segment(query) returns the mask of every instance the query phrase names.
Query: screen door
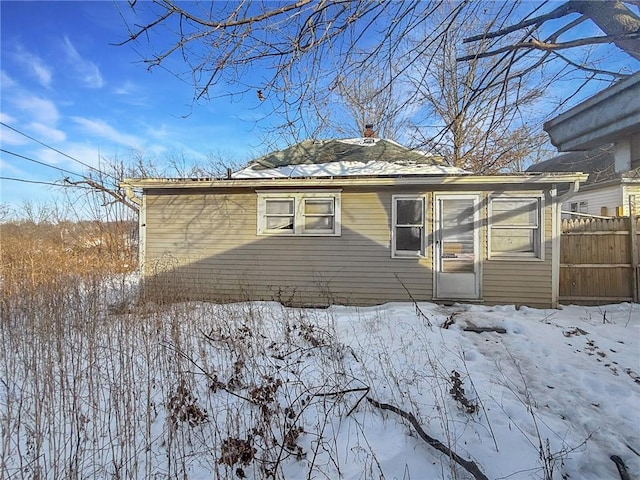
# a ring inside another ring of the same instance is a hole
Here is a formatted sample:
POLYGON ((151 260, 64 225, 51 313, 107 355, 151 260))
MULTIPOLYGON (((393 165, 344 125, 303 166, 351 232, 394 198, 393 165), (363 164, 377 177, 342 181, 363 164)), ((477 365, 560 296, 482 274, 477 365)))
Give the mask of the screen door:
POLYGON ((436 298, 445 299, 479 299, 479 266, 478 245, 479 213, 479 195, 437 195, 436 200, 436 221, 434 235, 434 261, 436 298))

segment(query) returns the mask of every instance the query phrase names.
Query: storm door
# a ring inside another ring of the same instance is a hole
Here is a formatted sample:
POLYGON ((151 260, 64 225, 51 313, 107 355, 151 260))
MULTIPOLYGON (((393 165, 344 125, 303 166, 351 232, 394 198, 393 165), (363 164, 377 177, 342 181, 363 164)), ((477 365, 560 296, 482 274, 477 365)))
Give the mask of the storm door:
POLYGON ((480 204, 478 195, 435 195, 434 253, 435 297, 439 299, 479 299, 480 287, 479 242, 479 212, 480 204))

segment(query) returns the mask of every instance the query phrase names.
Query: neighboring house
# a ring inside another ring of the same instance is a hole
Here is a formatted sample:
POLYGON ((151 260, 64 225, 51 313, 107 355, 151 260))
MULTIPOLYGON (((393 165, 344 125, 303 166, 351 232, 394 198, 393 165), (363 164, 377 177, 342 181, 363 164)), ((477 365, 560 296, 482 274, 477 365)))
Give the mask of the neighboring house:
POLYGON ((640 72, 620 81, 548 122, 544 126, 552 142, 560 152, 571 152, 530 167, 527 172, 552 172, 581 171, 589 174, 588 182, 563 205, 562 209, 569 212, 608 216, 625 216, 630 214, 629 205, 633 205, 631 213, 640 214, 640 72))
POLYGON ((561 207, 564 215, 569 216, 591 215, 608 217, 621 216, 628 216, 630 211, 629 206, 631 202, 632 213, 636 215, 640 214, 640 166, 624 172, 615 172, 614 144, 609 144, 595 149, 583 152, 570 152, 534 165, 526 171, 531 172, 573 172, 578 171, 590 174, 586 183, 582 185, 577 193, 571 196, 561 207))
POLYGON ((393 301, 466 301, 517 304, 545 307, 557 306, 558 295, 560 214, 556 189, 569 186, 574 191, 587 175, 568 173, 534 173, 479 176, 445 165, 441 158, 408 149, 385 139, 364 138, 347 140, 307 141, 263 157, 225 179, 126 179, 122 184, 130 193, 135 189, 143 193, 140 220, 141 263, 148 291, 174 299, 185 298, 221 301, 274 300, 296 305, 320 305, 337 304, 370 305, 393 301))

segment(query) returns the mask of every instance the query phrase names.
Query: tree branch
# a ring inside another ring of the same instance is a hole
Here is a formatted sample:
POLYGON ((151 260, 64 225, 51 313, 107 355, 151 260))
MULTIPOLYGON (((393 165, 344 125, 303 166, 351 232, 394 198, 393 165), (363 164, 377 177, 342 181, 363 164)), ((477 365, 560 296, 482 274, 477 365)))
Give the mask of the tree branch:
POLYGON ((374 406, 381 409, 391 411, 404 418, 412 424, 418 434, 424 441, 437 450, 443 453, 468 471, 477 480, 489 480, 474 462, 464 459, 438 440, 428 435, 422 428, 414 415, 389 404, 381 403, 367 396, 367 400, 374 406))
MULTIPOLYGON (((364 122, 373 121, 384 136, 402 141, 412 136, 405 129, 409 123, 430 125, 427 134, 418 133, 424 140, 445 125, 430 141, 436 138, 450 139, 454 131, 461 131, 463 139, 470 123, 468 110, 478 107, 493 111, 476 124, 486 133, 524 120, 513 120, 514 109, 520 109, 520 89, 529 90, 528 76, 553 61, 561 67, 546 70, 536 90, 541 91, 554 80, 579 69, 590 75, 609 59, 589 60, 587 49, 569 49, 595 43, 614 44, 625 51, 635 51, 640 33, 634 13, 628 11, 629 1, 568 0, 549 6, 548 2, 532 8, 525 18, 515 16, 520 11, 517 2, 504 0, 495 8, 470 0, 451 3, 444 0, 391 2, 373 2, 369 0, 297 0, 276 3, 243 1, 214 3, 205 9, 176 0, 157 0, 135 4, 142 25, 129 23, 128 42, 139 42, 153 30, 165 32, 154 51, 142 57, 148 67, 170 68, 178 78, 194 86, 193 102, 260 91, 268 101, 259 103, 261 115, 278 117, 277 123, 254 121, 257 127, 287 135, 287 141, 346 132, 352 125, 345 116, 353 114, 360 133, 364 122), (451 83, 459 86, 460 94, 427 107, 423 95, 439 96, 449 82, 440 83, 436 77, 444 68, 451 72, 451 83), (575 26, 589 19, 602 30, 604 36, 581 40, 582 31, 575 26), (457 60, 472 61, 456 70, 456 47, 473 41, 457 60), (489 21, 484 34, 469 36, 484 19, 489 21), (186 70, 166 64, 167 60, 179 57, 186 70), (423 113, 435 118, 418 119, 423 113), (345 88, 353 90, 353 95, 343 93, 345 88), (437 57, 446 54, 447 64, 437 57), (415 89, 405 88, 407 79, 415 89), (466 55, 478 49, 479 55, 466 55)), ((493 140, 455 142, 454 148, 468 159, 481 158, 501 165, 511 153, 499 156, 502 150, 493 148, 493 140), (473 154, 467 156, 466 145, 479 146, 473 154)), ((634 69, 618 62, 621 72, 634 69)))
POLYGON ((490 39, 500 37, 533 25, 538 26, 547 21, 552 19, 556 19, 577 11, 574 6, 573 1, 569 1, 546 14, 538 16, 528 20, 524 20, 518 23, 493 32, 489 32, 463 39, 463 43, 469 43, 481 40, 490 39))
POLYGON ((629 76, 629 74, 625 74, 606 70, 600 69, 591 68, 584 65, 577 64, 567 57, 557 52, 549 52, 562 59, 563 61, 572 66, 583 71, 591 73, 597 75, 605 75, 610 76, 616 78, 625 78, 629 76))
MULTIPOLYGON (((160 3, 169 11, 163 17, 161 21, 170 15, 175 13, 201 26, 213 29, 223 29, 261 22, 262 21, 291 11, 300 9, 310 3, 314 0, 299 0, 298 2, 281 7, 266 11, 262 14, 251 17, 246 17, 233 21, 229 20, 225 21, 208 21, 200 17, 193 15, 187 11, 179 7, 172 1, 164 1, 160 3)), ((160 22, 156 21, 143 28, 146 30, 160 22)), ((140 32, 122 43, 125 43, 136 38, 142 32, 140 32)))
POLYGON ((629 474, 625 464, 622 459, 618 456, 613 454, 610 458, 615 464, 618 470, 621 480, 631 480, 631 478, 629 474))
POLYGON ((139 210, 138 206, 128 201, 125 197, 97 182, 88 178, 81 181, 72 181, 65 177, 64 182, 68 184, 76 186, 85 184, 94 189, 105 193, 113 197, 116 201, 121 203, 132 210, 137 213, 139 210))
MULTIPOLYGON (((175 12, 169 10, 164 14, 151 23, 141 26, 135 25, 141 28, 136 32, 131 32, 129 38, 121 42, 113 44, 113 45, 118 46, 122 46, 132 41, 136 40, 139 36, 148 31, 154 27, 160 24, 168 18, 175 12)), ((131 5, 132 9, 135 3, 131 5)))
POLYGON ((565 25, 546 38, 545 42, 556 42, 560 35, 565 33, 589 19, 586 15, 581 15, 580 17, 573 21, 565 25))
POLYGON ((614 43, 620 40, 627 40, 640 39, 640 32, 619 35, 613 36, 607 36, 587 37, 567 42, 553 43, 549 43, 535 39, 506 46, 498 49, 457 58, 458 61, 467 61, 479 58, 485 58, 501 54, 506 52, 524 49, 548 51, 552 51, 578 47, 588 45, 614 43))

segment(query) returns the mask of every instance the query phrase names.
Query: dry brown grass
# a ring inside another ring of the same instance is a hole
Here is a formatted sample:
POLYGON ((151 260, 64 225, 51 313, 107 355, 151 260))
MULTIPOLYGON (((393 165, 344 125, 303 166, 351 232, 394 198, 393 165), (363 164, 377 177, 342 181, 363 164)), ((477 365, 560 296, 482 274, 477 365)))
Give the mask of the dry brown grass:
POLYGON ((1 224, 0 231, 1 290, 5 298, 57 285, 70 277, 88 280, 134 271, 137 265, 137 251, 135 239, 135 224, 129 221, 109 222, 81 222, 35 223, 31 221, 18 221, 1 224))

